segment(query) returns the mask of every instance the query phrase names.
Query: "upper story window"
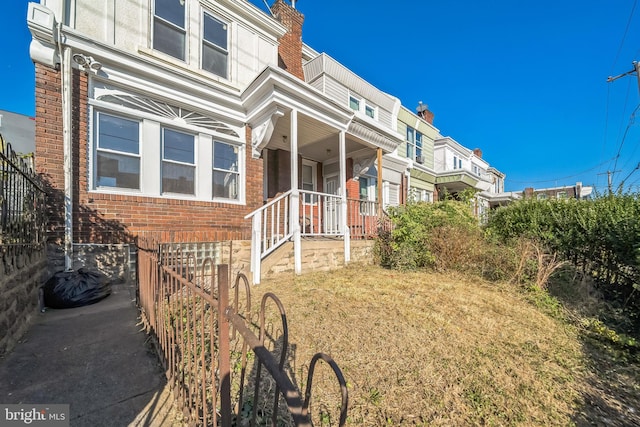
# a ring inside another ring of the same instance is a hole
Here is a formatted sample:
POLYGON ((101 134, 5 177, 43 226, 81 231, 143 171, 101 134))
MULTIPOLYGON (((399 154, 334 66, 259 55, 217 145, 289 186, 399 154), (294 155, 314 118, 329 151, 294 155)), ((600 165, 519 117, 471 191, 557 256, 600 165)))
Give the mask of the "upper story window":
POLYGON ((361 103, 360 99, 352 95, 349 98, 349 105, 352 110, 356 111, 360 111, 360 103, 361 103))
POLYGON ((568 197, 568 195, 566 191, 559 191, 558 193, 557 191, 556 198, 559 199, 567 199, 568 197))
POLYGON ((537 195, 537 199, 539 200, 543 200, 547 199, 547 194, 543 193, 538 193, 537 195))
POLYGON ((375 119, 376 115, 376 108, 366 103, 365 106, 365 115, 371 118, 375 119))
POLYGON ((175 193, 195 195, 195 164, 194 135, 188 134, 170 129, 162 128, 162 193, 175 193))
POLYGON ((349 94, 349 107, 356 112, 364 115, 372 119, 377 120, 377 107, 361 97, 355 94, 349 94))
POLYGON ((130 189, 140 189, 140 122, 100 112, 97 114, 96 127, 96 186, 101 187, 114 187, 130 189))
POLYGON ((457 157, 458 156, 453 156, 453 169, 462 169, 462 159, 457 157))
POLYGON ((472 171, 474 175, 479 176, 480 176, 480 168, 476 165, 472 165, 472 171))
POLYGON ((186 41, 185 14, 185 0, 155 0, 154 18, 153 25, 153 48, 181 60, 185 61, 186 41))
POLYGON ((407 127, 407 134, 406 138, 407 142, 406 154, 407 158, 411 159, 419 163, 423 163, 422 143, 422 139, 423 135, 419 132, 411 127, 407 127))
POLYGON ((224 78, 228 78, 228 25, 204 11, 203 16, 202 55, 202 69, 203 69, 224 78))

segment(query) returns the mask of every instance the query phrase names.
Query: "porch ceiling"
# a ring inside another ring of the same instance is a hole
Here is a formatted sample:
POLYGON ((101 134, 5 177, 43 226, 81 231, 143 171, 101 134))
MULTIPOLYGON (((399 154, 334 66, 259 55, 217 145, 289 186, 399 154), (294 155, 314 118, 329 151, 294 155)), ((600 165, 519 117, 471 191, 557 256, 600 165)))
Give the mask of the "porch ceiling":
MULTIPOLYGON (((319 162, 324 162, 329 159, 336 158, 339 154, 339 131, 328 125, 303 114, 298 114, 298 151, 301 156, 319 162)), ((277 121, 274 131, 267 147, 269 149, 281 149, 286 151, 290 151, 290 139, 291 120, 289 114, 286 114, 277 121)), ((357 142, 352 140, 347 136, 345 144, 347 154, 354 152, 363 148, 363 146, 357 142)))

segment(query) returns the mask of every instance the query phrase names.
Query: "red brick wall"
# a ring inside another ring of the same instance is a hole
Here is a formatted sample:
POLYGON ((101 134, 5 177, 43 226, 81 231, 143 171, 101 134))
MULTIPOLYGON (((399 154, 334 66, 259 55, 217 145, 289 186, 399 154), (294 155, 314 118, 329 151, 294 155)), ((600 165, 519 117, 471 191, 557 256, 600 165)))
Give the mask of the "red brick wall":
MULTIPOLYGON (((246 148, 246 205, 236 205, 213 202, 167 199, 155 197, 107 194, 88 191, 88 134, 87 75, 76 70, 73 75, 73 122, 72 127, 74 184, 73 195, 74 243, 114 243, 130 240, 141 231, 178 231, 196 233, 201 236, 250 236, 250 221, 243 219, 245 215, 262 205, 262 159, 252 159, 250 149, 246 148)), ((60 88, 60 72, 36 64, 36 168, 47 182, 48 194, 48 209, 50 221, 50 233, 56 243, 62 241, 64 234, 64 183, 63 160, 62 115, 60 88)), ((251 141, 251 129, 247 127, 246 141, 251 141)))
POLYGON ((276 0, 271 9, 276 18, 289 30, 279 41, 279 46, 278 50, 279 56, 279 67, 284 69, 293 75, 304 80, 304 74, 302 66, 302 25, 305 17, 302 14, 282 0, 276 0))

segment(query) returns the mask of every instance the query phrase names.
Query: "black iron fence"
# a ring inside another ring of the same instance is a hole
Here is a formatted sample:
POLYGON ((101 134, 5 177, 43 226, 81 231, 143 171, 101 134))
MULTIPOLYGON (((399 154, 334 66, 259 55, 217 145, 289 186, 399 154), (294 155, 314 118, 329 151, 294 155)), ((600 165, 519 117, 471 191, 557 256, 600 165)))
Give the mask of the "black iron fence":
POLYGON ((30 158, 18 155, 0 134, 0 246, 4 250, 15 249, 19 247, 39 245, 43 244, 45 240, 45 192, 39 178, 34 169, 30 158))
POLYGON ((319 353, 311 359, 304 384, 298 384, 291 367, 292 352, 290 347, 286 313, 278 298, 270 292, 264 295, 256 315, 252 315, 251 291, 247 278, 239 273, 231 284, 227 257, 232 253, 231 242, 218 242, 219 247, 213 249, 210 243, 206 244, 207 256, 199 257, 203 252, 188 245, 167 244, 146 237, 138 242, 139 302, 148 332, 153 335, 175 398, 191 425, 214 426, 312 426, 312 405, 321 425, 343 425, 346 421, 348 398, 346 382, 337 364, 327 354, 319 353), (314 375, 319 369, 318 362, 323 362, 323 382, 329 377, 333 378, 329 391, 320 393, 322 398, 315 397, 314 375), (336 400, 327 404, 327 396, 336 400))

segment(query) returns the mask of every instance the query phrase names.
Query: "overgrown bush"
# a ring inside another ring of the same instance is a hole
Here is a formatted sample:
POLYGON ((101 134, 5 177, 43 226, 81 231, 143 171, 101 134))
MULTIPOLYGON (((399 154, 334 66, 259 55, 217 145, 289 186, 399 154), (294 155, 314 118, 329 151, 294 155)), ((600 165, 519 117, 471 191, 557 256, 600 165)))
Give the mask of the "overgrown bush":
POLYGON ((627 311, 636 323, 640 323, 640 198, 637 193, 608 195, 588 201, 566 200, 525 200, 497 210, 489 217, 487 232, 498 241, 509 242, 524 236, 538 240, 564 260, 570 262, 583 274, 589 277, 606 300, 627 311))
POLYGON ((524 286, 533 286, 544 288, 550 276, 561 264, 553 255, 549 255, 540 241, 525 236, 509 240, 492 237, 484 231, 472 213, 468 202, 448 200, 436 203, 415 203, 391 209, 389 215, 394 226, 393 230, 381 233, 376 245, 376 253, 379 264, 388 268, 407 270, 426 268, 438 271, 453 271, 480 276, 488 280, 501 280, 524 286))

